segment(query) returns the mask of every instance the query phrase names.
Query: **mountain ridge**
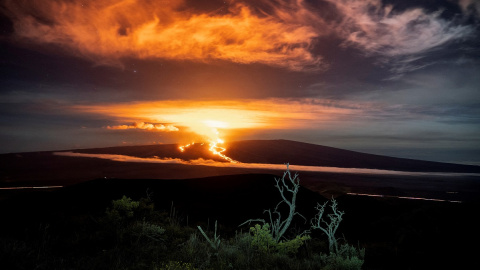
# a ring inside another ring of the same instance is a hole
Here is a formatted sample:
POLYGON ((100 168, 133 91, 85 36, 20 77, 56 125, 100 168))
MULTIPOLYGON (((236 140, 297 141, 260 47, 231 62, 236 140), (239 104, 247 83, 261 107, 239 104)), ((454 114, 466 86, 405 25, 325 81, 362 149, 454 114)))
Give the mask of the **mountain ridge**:
MULTIPOLYGON (((391 170, 425 172, 467 172, 476 173, 480 172, 480 166, 431 161, 403 158, 372 154, 326 146, 296 141, 279 139, 280 140, 256 140, 232 142, 224 154, 240 160, 243 158, 239 155, 240 150, 237 148, 248 149, 253 147, 248 145, 251 141, 255 144, 262 144, 264 149, 273 150, 279 147, 295 150, 293 153, 282 149, 282 158, 287 159, 289 163, 310 166, 325 166, 349 168, 362 168, 391 170)), ((279 151, 274 151, 269 155, 270 163, 285 163, 279 161, 279 151)), ((260 160, 255 160, 252 162, 257 162, 260 160)))
MULTIPOLYGON (((279 140, 246 140, 229 142, 223 154, 237 161, 244 163, 282 164, 287 163, 298 165, 349 168, 359 168, 401 171, 422 172, 444 172, 467 173, 480 173, 480 166, 440 162, 393 157, 359 152, 332 147, 289 140, 277 139, 279 140)), ((198 143, 183 152, 178 151, 179 144, 128 146, 71 150, 80 153, 111 154, 118 154, 146 158, 150 157, 175 158, 190 160, 201 158, 219 161, 225 161, 208 151, 208 145, 204 146, 198 143)))

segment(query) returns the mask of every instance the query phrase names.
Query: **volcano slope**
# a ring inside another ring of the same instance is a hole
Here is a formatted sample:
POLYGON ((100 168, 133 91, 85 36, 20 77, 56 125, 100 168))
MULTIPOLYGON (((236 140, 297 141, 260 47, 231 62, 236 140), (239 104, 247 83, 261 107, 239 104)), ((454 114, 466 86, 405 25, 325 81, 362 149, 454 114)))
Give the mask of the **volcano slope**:
MULTIPOLYGON (((244 167, 231 167, 223 160, 208 150, 208 145, 196 144, 183 152, 179 151, 179 145, 160 145, 132 146, 70 150, 69 152, 101 156, 106 155, 121 155, 131 157, 145 158, 150 160, 138 162, 123 162, 100 158, 72 156, 61 156, 53 152, 18 153, 0 155, 0 187, 66 186, 94 179, 104 178, 129 179, 185 179, 250 173, 259 174, 269 173, 278 175, 284 167, 270 168, 268 164, 281 164, 288 163, 296 165, 338 167, 336 171, 301 171, 302 185, 328 197, 351 193, 437 199, 455 201, 475 200, 480 192, 480 166, 474 166, 404 159, 368 154, 311 144, 284 140, 233 141, 227 145, 226 155, 242 163, 244 167), (201 159, 214 161, 223 166, 199 165, 190 165, 179 163, 157 163, 158 159, 174 159, 188 161, 201 159), (410 172, 405 174, 359 173, 349 172, 349 168, 358 168, 410 172), (266 166, 262 168, 247 166, 259 163, 266 166)), ((0 190, 0 199, 17 192, 26 192, 26 190, 0 190)))

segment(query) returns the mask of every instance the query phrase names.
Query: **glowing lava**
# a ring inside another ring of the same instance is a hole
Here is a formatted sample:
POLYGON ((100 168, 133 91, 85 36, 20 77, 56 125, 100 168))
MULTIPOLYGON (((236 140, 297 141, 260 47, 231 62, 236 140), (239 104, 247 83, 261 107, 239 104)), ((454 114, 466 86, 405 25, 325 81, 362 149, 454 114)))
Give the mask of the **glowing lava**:
POLYGON ((195 144, 194 142, 191 143, 186 145, 180 146, 179 147, 180 151, 183 152, 185 151, 185 149, 195 144))
POLYGON ((215 155, 217 155, 224 159, 224 160, 228 161, 232 163, 238 163, 238 162, 223 154, 222 154, 225 150, 226 152, 226 148, 218 146, 218 144, 223 144, 224 142, 223 140, 219 139, 216 140, 218 141, 213 141, 209 143, 210 147, 209 150, 215 155))
MULTIPOLYGON (((223 144, 225 142, 221 139, 217 138, 215 142, 213 140, 209 142, 209 151, 213 154, 220 157, 225 160, 231 163, 238 163, 238 161, 236 161, 229 157, 223 154, 224 151, 226 151, 226 148, 219 146, 219 144, 223 144)), ((184 145, 179 146, 179 148, 180 152, 185 152, 187 148, 192 147, 195 143, 196 142, 192 142, 192 143, 184 145)))
MULTIPOLYGON (((229 125, 225 122, 214 120, 205 120, 201 122, 212 130, 209 133, 214 135, 214 138, 208 138, 209 147, 209 151, 213 154, 220 157, 226 161, 233 163, 238 163, 238 162, 227 156, 222 153, 226 151, 226 148, 219 146, 219 145, 224 143, 224 141, 218 137, 219 135, 217 128, 225 128, 229 125)), ((186 149, 195 144, 193 141, 192 143, 184 145, 179 146, 179 150, 183 153, 186 149)))

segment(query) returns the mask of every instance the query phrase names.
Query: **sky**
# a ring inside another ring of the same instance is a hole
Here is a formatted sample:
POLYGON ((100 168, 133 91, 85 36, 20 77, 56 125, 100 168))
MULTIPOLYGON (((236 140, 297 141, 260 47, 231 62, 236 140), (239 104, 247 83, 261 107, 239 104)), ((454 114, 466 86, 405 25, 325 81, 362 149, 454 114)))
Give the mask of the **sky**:
POLYGON ((253 1, 181 0, 84 0, 0 0, 0 153, 59 150, 127 145, 184 143, 222 140, 227 148, 229 141, 257 139, 287 139, 376 154, 419 159, 480 165, 480 2, 473 0, 260 0, 253 1))

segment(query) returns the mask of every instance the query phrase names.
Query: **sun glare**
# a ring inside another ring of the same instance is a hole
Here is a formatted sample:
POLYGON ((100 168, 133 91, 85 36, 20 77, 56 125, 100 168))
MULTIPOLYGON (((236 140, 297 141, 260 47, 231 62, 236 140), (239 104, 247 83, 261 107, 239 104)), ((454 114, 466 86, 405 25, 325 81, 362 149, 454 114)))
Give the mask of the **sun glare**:
POLYGON ((272 99, 270 100, 252 100, 194 101, 188 100, 153 102, 136 102, 120 104, 109 104, 73 106, 77 110, 102 115, 116 120, 120 124, 105 127, 112 130, 143 129, 160 132, 179 132, 183 134, 193 133, 186 142, 184 137, 180 143, 189 143, 179 146, 180 151, 185 151, 195 143, 204 143, 210 146, 210 152, 230 162, 234 161, 224 155, 225 147, 221 146, 225 138, 235 136, 235 132, 253 130, 258 131, 268 129, 293 129, 299 128, 308 129, 314 127, 318 129, 331 125, 332 120, 347 120, 356 115, 361 114, 362 110, 349 104, 338 104, 334 106, 327 100, 298 100, 272 99))
POLYGON ((214 120, 204 120, 203 123, 204 123, 208 126, 214 128, 226 128, 228 127, 228 123, 222 121, 214 120))

